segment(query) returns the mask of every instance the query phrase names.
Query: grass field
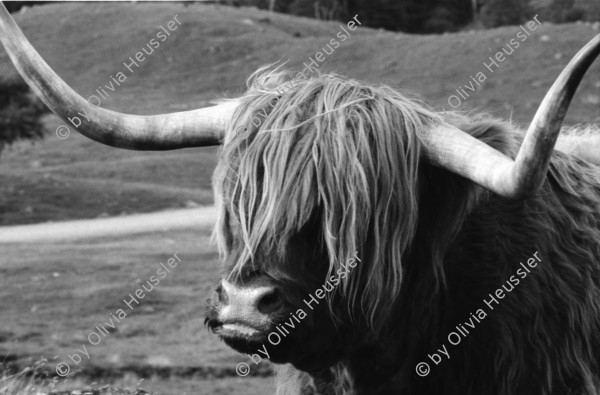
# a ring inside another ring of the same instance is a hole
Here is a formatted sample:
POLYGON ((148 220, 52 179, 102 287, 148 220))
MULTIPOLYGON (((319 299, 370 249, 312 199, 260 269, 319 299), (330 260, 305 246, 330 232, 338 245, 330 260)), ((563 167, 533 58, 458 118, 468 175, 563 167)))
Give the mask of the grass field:
MULTIPOLYGON (((203 310, 206 296, 219 277, 216 252, 206 232, 161 232, 121 239, 106 239, 78 243, 0 245, 0 295, 2 314, 0 321, 0 362, 14 369, 27 367, 46 357, 49 371, 87 344, 90 357, 73 366, 72 381, 61 384, 67 389, 108 383, 138 387, 164 394, 266 394, 273 390, 268 365, 253 370, 251 377, 238 378, 234 366, 247 359, 227 348, 203 328, 203 310), (183 261, 96 346, 88 344, 88 335, 123 305, 123 299, 140 287, 175 252, 183 261)), ((124 68, 123 63, 156 35, 157 29, 177 15, 183 24, 102 104, 118 111, 143 114, 183 110, 205 105, 216 97, 234 96, 242 91, 246 77, 260 65, 287 59, 290 67, 299 68, 339 31, 339 24, 272 14, 251 9, 179 4, 95 4, 56 4, 32 8, 16 16, 18 23, 46 60, 74 88, 87 98, 124 68)), ((49 131, 44 141, 17 144, 0 156, 0 225, 101 217, 212 203, 210 180, 218 149, 210 148, 160 153, 131 152, 103 147, 74 133, 61 140, 52 131, 63 122, 50 115, 45 121, 49 131)), ((447 98, 485 67, 484 62, 518 33, 519 26, 491 30, 432 36, 415 36, 365 29, 354 32, 323 64, 322 69, 377 83, 383 82, 416 93, 438 109, 450 109, 447 98)), ((573 54, 598 31, 598 24, 541 25, 489 78, 483 88, 466 101, 460 110, 481 109, 523 123, 529 120, 550 84, 573 54)), ((583 82, 567 118, 570 123, 600 121, 600 65, 596 64, 583 82)), ((0 49, 0 76, 16 75, 5 54, 0 49)))
POLYGON ((119 240, 108 239, 82 243, 0 245, 2 286, 0 290, 2 305, 2 319, 0 327, 0 362, 22 369, 44 358, 48 360, 47 368, 52 371, 57 363, 66 362, 71 366, 71 378, 87 383, 106 381, 127 384, 145 379, 144 388, 165 394, 266 393, 272 388, 272 378, 260 378, 268 374, 269 368, 266 363, 252 371, 250 377, 240 378, 235 375, 235 365, 247 359, 226 347, 203 327, 203 312, 206 296, 219 277, 217 269, 217 255, 209 245, 209 232, 197 232, 156 233, 119 240), (174 253, 182 260, 159 284, 136 303, 130 297, 157 272, 161 262, 166 265, 174 253), (121 307, 128 315, 119 321, 109 319, 121 307), (109 330, 106 335, 100 325, 109 330))

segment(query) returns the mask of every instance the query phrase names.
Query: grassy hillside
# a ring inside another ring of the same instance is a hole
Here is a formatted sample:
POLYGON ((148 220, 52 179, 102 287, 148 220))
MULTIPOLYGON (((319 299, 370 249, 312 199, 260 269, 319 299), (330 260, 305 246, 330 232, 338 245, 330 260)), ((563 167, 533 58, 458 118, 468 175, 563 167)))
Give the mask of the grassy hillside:
MULTIPOLYGON (((159 26, 166 25, 176 14, 182 25, 118 87, 102 105, 120 111, 142 114, 175 111, 204 106, 216 97, 234 96, 242 91, 246 77, 260 65, 288 59, 290 67, 299 68, 339 31, 339 23, 328 23, 247 9, 196 4, 186 7, 181 4, 156 3, 124 4, 95 3, 91 4, 57 4, 30 8, 16 15, 17 21, 33 44, 53 68, 86 98, 126 67, 122 64, 156 36, 159 26)), ((28 223, 73 218, 86 218, 211 203, 210 180, 217 149, 210 148, 161 153, 143 153, 107 148, 73 133, 65 140, 58 139, 53 131, 62 123, 52 115, 46 121, 49 131, 46 139, 37 144, 21 143, 0 156, 0 224, 28 223)), ((376 83, 386 83, 417 94, 436 107, 450 109, 447 98, 479 71, 486 72, 484 62, 517 35, 519 27, 506 27, 500 29, 433 36, 416 36, 364 29, 356 30, 323 64, 321 69, 376 83)), ((490 73, 484 87, 461 105, 460 110, 480 109, 521 122, 529 120, 551 82, 574 53, 598 31, 598 24, 542 25, 496 70, 490 73)), ((600 117, 600 65, 596 64, 585 80, 568 115, 568 122, 598 121, 600 117)), ((0 75, 13 77, 16 73, 0 49, 0 75)))

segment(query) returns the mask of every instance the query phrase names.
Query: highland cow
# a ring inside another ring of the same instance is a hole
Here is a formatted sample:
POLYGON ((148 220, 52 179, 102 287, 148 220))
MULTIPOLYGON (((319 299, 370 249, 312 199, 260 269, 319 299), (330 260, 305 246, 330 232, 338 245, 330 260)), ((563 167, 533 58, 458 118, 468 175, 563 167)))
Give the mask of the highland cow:
POLYGON ((279 394, 596 394, 600 387, 600 209, 600 167, 559 151, 553 154, 548 175, 538 193, 523 199, 506 198, 423 160, 419 132, 438 123, 448 123, 514 159, 522 142, 522 134, 509 124, 488 118, 437 113, 387 87, 373 87, 327 74, 308 80, 282 96, 274 92, 292 77, 282 72, 259 72, 251 80, 250 88, 230 126, 214 179, 219 217, 215 232, 228 274, 211 299, 206 324, 234 349, 250 355, 264 348, 273 362, 291 364, 279 369, 279 394), (362 262, 317 306, 309 297, 357 251, 362 262), (436 365, 430 357, 460 323, 469 334, 436 365), (536 251, 542 262, 511 289, 506 283, 536 251), (472 328, 463 326, 472 314, 483 308, 488 315, 472 328), (248 127, 250 118, 259 110, 270 113, 259 127, 248 127), (282 326, 289 333, 276 344, 265 336, 282 326), (432 367, 428 377, 418 377, 414 366, 426 360, 432 367), (299 324, 290 315, 298 316, 299 308, 308 315, 299 324), (496 289, 504 289, 505 297, 494 303, 496 289))
POLYGON ((224 264, 224 277, 209 301, 206 325, 234 349, 251 355, 261 349, 277 365, 278 394, 471 394, 475 395, 598 394, 600 385, 600 167, 572 154, 583 148, 576 138, 559 140, 559 150, 553 151, 565 112, 581 78, 600 50, 600 36, 595 37, 572 61, 551 88, 526 134, 505 122, 486 117, 437 112, 387 86, 373 86, 329 74, 296 80, 297 75, 275 68, 262 68, 251 77, 246 95, 210 108, 148 117, 128 115, 90 106, 47 67, 5 11, 0 13, 0 38, 20 73, 51 109, 65 119, 84 107, 90 118, 78 131, 107 145, 135 149, 170 149, 223 143, 224 147, 214 177, 218 217, 215 234, 224 264), (429 361, 430 371, 426 378, 417 365, 429 361), (277 345, 268 336, 279 332, 277 345))

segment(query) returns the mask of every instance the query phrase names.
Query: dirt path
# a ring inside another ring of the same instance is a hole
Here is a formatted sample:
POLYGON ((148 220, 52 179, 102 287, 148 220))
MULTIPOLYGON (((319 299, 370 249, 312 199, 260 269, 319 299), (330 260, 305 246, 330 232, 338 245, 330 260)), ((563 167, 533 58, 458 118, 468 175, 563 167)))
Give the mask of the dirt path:
POLYGON ((214 223, 216 216, 215 210, 213 206, 196 208, 164 211, 148 214, 140 214, 127 216, 87 220, 80 220, 30 225, 0 227, 0 244, 13 243, 25 243, 67 241, 83 239, 110 237, 148 233, 158 231, 166 231, 180 229, 209 229, 214 223))

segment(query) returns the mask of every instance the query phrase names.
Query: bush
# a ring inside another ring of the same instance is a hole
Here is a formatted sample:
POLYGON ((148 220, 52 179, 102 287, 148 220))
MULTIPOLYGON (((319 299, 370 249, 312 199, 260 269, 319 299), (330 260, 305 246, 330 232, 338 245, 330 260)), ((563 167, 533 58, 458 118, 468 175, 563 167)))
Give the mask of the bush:
POLYGON ((507 25, 519 25, 530 19, 534 14, 529 5, 527 0, 488 0, 482 5, 480 18, 484 25, 484 26, 492 28, 507 25))
POLYGON ((430 17, 425 23, 424 27, 426 32, 431 33, 440 33, 447 32, 456 30, 461 26, 454 22, 454 16, 451 11, 444 7, 437 7, 433 9, 430 17))
POLYGON ((41 116, 48 112, 46 108, 33 94, 25 83, 21 80, 12 80, 6 81, 0 80, 0 153, 7 146, 19 140, 26 139, 37 139, 42 138, 44 129, 41 123, 41 116))
POLYGON ((583 9, 579 8, 573 8, 569 10, 568 10, 564 13, 563 18, 562 18, 564 22, 572 22, 584 20, 586 12, 583 9))
POLYGON ((10 13, 14 13, 20 10, 21 8, 26 7, 30 7, 34 5, 39 5, 44 4, 49 2, 47 1, 10 1, 8 2, 4 2, 4 4, 7 9, 10 13))

